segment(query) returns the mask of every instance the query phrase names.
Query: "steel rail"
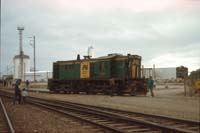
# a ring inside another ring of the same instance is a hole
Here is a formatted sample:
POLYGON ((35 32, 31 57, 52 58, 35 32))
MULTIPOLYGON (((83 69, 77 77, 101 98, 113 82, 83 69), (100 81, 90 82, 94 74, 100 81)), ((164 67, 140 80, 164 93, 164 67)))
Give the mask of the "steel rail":
MULTIPOLYGON (((119 129, 117 129, 117 127, 110 126, 107 124, 103 124, 96 122, 92 120, 94 117, 98 117, 98 120, 103 120, 101 119, 104 118, 103 121, 109 122, 110 123, 111 121, 111 124, 116 124, 120 122, 127 125, 126 126, 126 127, 131 125, 138 126, 136 127, 140 129, 136 129, 139 130, 143 130, 138 127, 143 127, 145 131, 145 129, 146 129, 150 131, 158 131, 158 130, 148 125, 149 126, 144 126, 143 122, 142 124, 135 121, 131 122, 131 121, 124 120, 119 117, 111 116, 108 114, 104 114, 93 111, 87 111, 69 108, 63 107, 60 106, 52 103, 48 103, 40 100, 35 100, 28 98, 27 101, 28 102, 35 105, 39 105, 45 107, 43 106, 49 107, 49 109, 53 107, 55 111, 57 110, 61 110, 58 112, 70 112, 66 114, 68 114, 75 118, 75 117, 79 119, 80 120, 91 123, 92 124, 99 126, 114 132, 121 133, 126 133, 127 131, 119 129), (92 114, 93 116, 88 118, 84 118, 85 115, 89 115, 87 114, 91 115, 92 114), (82 115, 83 116, 78 117, 78 115, 81 111, 82 115), (71 114, 69 113, 71 113, 75 112, 74 111, 79 113, 71 114), (114 123, 112 122, 115 121, 114 123), (69 111, 70 110, 72 111, 69 111)), ((5 96, 9 98, 13 97, 10 95, 5 96)))
MULTIPOLYGON (((194 133, 200 131, 200 122, 198 121, 192 121, 181 119, 172 118, 164 116, 158 115, 154 115, 135 112, 131 112, 119 110, 109 108, 93 106, 89 105, 82 104, 69 102, 62 101, 56 100, 49 100, 41 99, 48 102, 49 101, 63 105, 70 106, 72 106, 80 108, 87 110, 91 110, 91 111, 108 113, 108 114, 112 115, 114 114, 118 116, 123 116, 136 120, 141 120, 141 119, 145 121, 151 122, 151 124, 155 124, 164 128, 169 128, 170 130, 173 129, 177 132, 188 132, 194 133), (197 128, 195 129, 199 131, 188 130, 193 127, 193 128, 197 128), (131 115, 134 115, 134 117, 141 117, 138 119, 132 118, 131 115), (125 116, 125 115, 129 114, 131 116, 125 116), (163 124, 156 124, 159 123, 162 122, 163 124), (184 125, 187 124, 185 128, 184 129, 184 125), (165 123, 167 122, 170 122, 170 124, 165 123), (164 123, 166 125, 163 125, 164 123), (175 124, 177 125, 174 125, 175 124)), ((30 97, 33 99, 39 99, 41 98, 30 97)))
MULTIPOLYGON (((32 101, 29 99, 27 99, 27 102, 34 105, 48 109, 62 114, 69 116, 82 121, 85 122, 95 125, 110 131, 117 133, 123 133, 125 132, 117 129, 112 128, 112 127, 96 123, 91 121, 77 116, 69 113, 66 111, 57 109, 56 107, 53 107, 39 103, 37 103, 33 101, 32 101)), ((4 92, 0 94, 0 96, 3 96, 8 98, 12 98, 11 93, 4 92)))
POLYGON ((152 120, 155 121, 155 118, 160 120, 167 121, 173 121, 180 124, 188 124, 199 127, 199 132, 200 130, 200 121, 194 121, 183 119, 179 119, 171 117, 167 117, 162 115, 155 115, 142 113, 136 112, 124 111, 122 110, 109 108, 96 106, 83 104, 70 102, 66 101, 53 100, 56 101, 58 103, 63 104, 70 105, 82 108, 89 109, 94 110, 92 109, 99 110, 105 112, 109 112, 121 115, 130 115, 130 117, 133 116, 140 117, 145 119, 149 119, 148 120, 151 121, 150 119, 154 119, 152 120))
POLYGON ((171 120, 183 122, 192 124, 196 124, 200 125, 200 121, 195 121, 184 119, 179 119, 171 117, 169 117, 162 115, 157 115, 159 114, 154 115, 140 112, 133 112, 116 109, 103 107, 93 105, 89 105, 77 103, 65 101, 56 100, 52 100, 62 104, 68 104, 68 105, 70 104, 74 106, 78 106, 86 108, 97 109, 103 110, 106 111, 116 112, 116 111, 120 113, 134 114, 139 115, 144 115, 150 117, 154 117, 162 119, 166 119, 171 120))
POLYGON ((84 110, 79 108, 75 108, 64 106, 66 107, 57 104, 48 102, 46 100, 46 104, 44 101, 34 100, 32 101, 38 102, 42 104, 48 105, 49 106, 53 106, 57 108, 62 109, 77 111, 82 112, 86 114, 92 114, 98 116, 106 117, 112 119, 116 119, 116 120, 125 122, 130 123, 135 123, 149 127, 161 130, 163 132, 167 132, 165 131, 169 132, 188 133, 195 133, 195 132, 182 129, 178 129, 173 127, 165 126, 157 123, 141 120, 133 118, 129 118, 122 116, 117 115, 110 113, 102 112, 95 110, 84 110))
POLYGON ((6 120, 7 122, 11 133, 15 133, 15 131, 12 124, 10 119, 8 115, 5 107, 1 98, 0 99, 0 103, 3 110, 4 116, 5 114, 6 120))
POLYGON ((112 128, 112 127, 101 124, 96 123, 89 120, 83 118, 76 115, 71 114, 66 111, 58 109, 57 107, 54 107, 40 103, 34 102, 35 101, 30 101, 28 102, 34 105, 48 109, 62 114, 69 116, 82 121, 93 124, 94 125, 98 126, 102 128, 104 128, 113 132, 118 133, 123 133, 125 132, 117 129, 112 128))
MULTIPOLYGON (((191 133, 195 133, 195 131, 193 131, 182 129, 175 127, 171 127, 160 124, 153 122, 146 121, 138 119, 130 118, 125 118, 122 116, 115 114, 113 114, 112 111, 125 112, 128 113, 134 113, 136 112, 131 112, 119 110, 112 109, 108 108, 92 106, 91 105, 87 105, 76 103, 67 102, 55 100, 50 100, 38 98, 32 97, 29 98, 34 99, 39 99, 48 102, 55 103, 66 104, 68 106, 72 106, 72 105, 77 107, 77 105, 79 109, 82 108, 86 109, 90 111, 92 111, 98 115, 101 115, 103 111, 104 115, 106 114, 106 117, 113 116, 116 118, 121 117, 118 119, 124 119, 128 120, 129 119, 133 121, 131 122, 134 122, 146 124, 148 125, 149 124, 153 127, 159 128, 163 130, 163 131, 168 130, 166 131, 176 132, 191 133), (104 112, 108 110, 110 110, 111 112, 104 112), (97 110, 97 108, 100 109, 102 110, 97 110)), ((162 118, 185 122, 185 124, 188 123, 196 123, 194 124, 199 125, 200 122, 196 122, 187 120, 182 120, 173 118, 169 118, 165 116, 157 116, 158 118, 162 118)), ((140 113, 137 114, 147 115, 145 116, 156 117, 153 115, 151 115, 140 113)), ((55 105, 58 107, 59 109, 59 105, 55 105)))

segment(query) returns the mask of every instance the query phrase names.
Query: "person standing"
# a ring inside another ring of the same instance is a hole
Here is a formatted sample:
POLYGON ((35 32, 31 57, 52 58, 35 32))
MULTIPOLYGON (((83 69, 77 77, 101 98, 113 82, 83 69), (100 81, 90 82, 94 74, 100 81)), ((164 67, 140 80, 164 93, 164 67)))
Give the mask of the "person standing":
POLYGON ((150 78, 148 81, 148 86, 150 90, 151 96, 154 97, 153 88, 154 90, 154 81, 151 75, 150 78))
POLYGON ((21 93, 22 96, 22 100, 24 105, 26 102, 26 98, 28 95, 28 93, 26 89, 24 88, 22 91, 22 95, 21 93))
POLYGON ((15 91, 13 103, 14 105, 16 101, 17 100, 20 105, 21 101, 21 91, 19 87, 20 83, 16 83, 15 86, 15 91))

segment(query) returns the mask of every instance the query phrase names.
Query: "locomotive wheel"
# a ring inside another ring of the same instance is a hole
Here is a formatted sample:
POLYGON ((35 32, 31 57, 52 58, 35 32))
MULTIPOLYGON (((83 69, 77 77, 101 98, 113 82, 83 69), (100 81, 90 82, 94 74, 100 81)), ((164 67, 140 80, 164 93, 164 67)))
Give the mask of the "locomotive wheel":
POLYGON ((136 96, 138 94, 137 90, 139 89, 135 88, 131 90, 130 95, 132 96, 136 96))
POLYGON ((122 96, 124 94, 121 92, 117 92, 118 97, 119 96, 122 96))
POLYGON ((75 90, 74 89, 73 94, 79 94, 79 91, 75 90))

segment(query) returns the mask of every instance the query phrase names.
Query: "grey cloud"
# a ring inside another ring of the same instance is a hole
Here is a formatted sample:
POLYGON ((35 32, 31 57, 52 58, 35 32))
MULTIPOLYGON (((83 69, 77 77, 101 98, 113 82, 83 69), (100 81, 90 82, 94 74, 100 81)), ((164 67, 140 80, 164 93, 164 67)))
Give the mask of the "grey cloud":
MULTIPOLYGON (((183 53, 188 51, 180 49, 180 47, 190 48, 190 50, 196 49, 196 44, 199 44, 200 40, 198 36, 200 33, 200 29, 199 25, 200 21, 199 9, 189 10, 177 10, 157 12, 130 12, 121 10, 117 10, 110 12, 83 12, 75 11, 57 12, 53 10, 34 5, 23 6, 19 8, 16 6, 6 3, 3 5, 2 18, 2 42, 3 56, 2 54, 4 68, 10 61, 15 54, 18 53, 18 34, 16 27, 21 24, 25 26, 24 37, 24 48, 27 54, 32 55, 32 49, 29 45, 28 36, 36 35, 38 69, 51 69, 51 65, 53 61, 60 60, 74 59, 77 53, 84 55, 88 46, 93 45, 96 51, 96 56, 101 56, 110 53, 121 53, 125 54, 130 53, 138 54, 144 57, 144 63, 149 61, 153 58, 169 53, 174 54, 173 49, 183 53)), ((197 57, 191 54, 189 55, 197 57)))

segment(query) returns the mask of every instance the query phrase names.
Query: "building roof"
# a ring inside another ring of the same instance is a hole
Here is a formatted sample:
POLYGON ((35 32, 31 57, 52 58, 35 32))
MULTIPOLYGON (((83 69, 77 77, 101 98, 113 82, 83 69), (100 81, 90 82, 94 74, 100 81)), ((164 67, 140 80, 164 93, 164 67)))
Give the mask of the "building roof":
MULTIPOLYGON (((29 59, 30 57, 28 55, 24 55, 23 53, 23 58, 29 59)), ((13 59, 15 59, 21 58, 21 55, 17 55, 13 57, 15 58, 13 59)))

